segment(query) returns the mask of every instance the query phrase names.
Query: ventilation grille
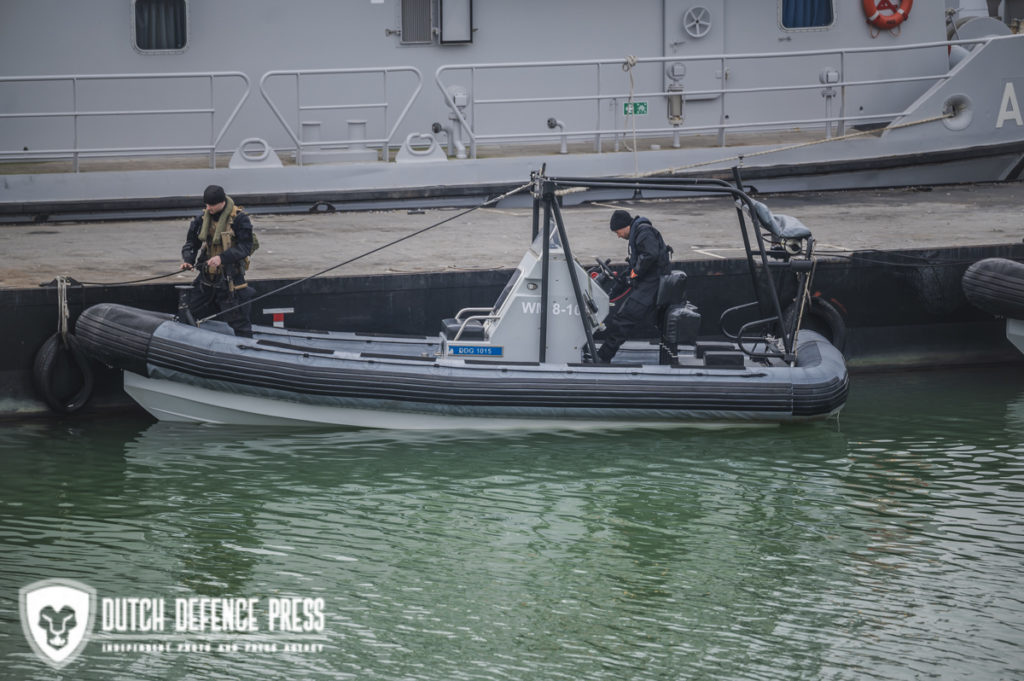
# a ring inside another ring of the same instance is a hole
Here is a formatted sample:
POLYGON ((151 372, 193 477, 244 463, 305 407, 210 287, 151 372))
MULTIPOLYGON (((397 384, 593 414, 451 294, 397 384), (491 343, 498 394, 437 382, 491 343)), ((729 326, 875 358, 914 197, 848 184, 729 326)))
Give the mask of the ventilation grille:
POLYGON ((406 44, 428 44, 433 42, 433 32, 431 10, 432 0, 401 0, 401 18, 402 24, 401 43, 406 44))

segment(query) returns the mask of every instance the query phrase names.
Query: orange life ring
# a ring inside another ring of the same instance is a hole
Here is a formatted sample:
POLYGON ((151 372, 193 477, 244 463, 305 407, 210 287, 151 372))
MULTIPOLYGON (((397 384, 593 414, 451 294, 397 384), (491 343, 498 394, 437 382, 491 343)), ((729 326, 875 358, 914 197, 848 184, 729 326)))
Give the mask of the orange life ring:
POLYGON ((862 0, 867 22, 881 30, 891 30, 900 25, 908 17, 914 0, 900 0, 897 7, 892 0, 862 0), (892 14, 881 14, 886 10, 892 14))

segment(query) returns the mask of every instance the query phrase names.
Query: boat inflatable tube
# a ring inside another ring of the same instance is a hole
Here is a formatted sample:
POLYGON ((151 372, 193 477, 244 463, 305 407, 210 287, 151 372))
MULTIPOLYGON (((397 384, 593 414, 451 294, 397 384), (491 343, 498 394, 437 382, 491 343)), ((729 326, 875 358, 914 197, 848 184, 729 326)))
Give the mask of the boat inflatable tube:
MULTIPOLYGON (((821 335, 810 330, 800 331, 796 365, 713 365, 690 356, 690 364, 552 364, 438 357, 434 352, 420 352, 428 337, 417 342, 415 354, 397 354, 401 339, 374 337, 374 344, 391 344, 392 351, 365 352, 366 336, 345 340, 343 332, 324 332, 319 340, 311 340, 309 334, 281 332, 258 326, 255 340, 175 322, 167 316, 105 302, 85 310, 75 326, 86 355, 135 375, 149 393, 160 388, 158 418, 233 423, 264 422, 251 411, 257 409, 268 418, 279 415, 274 405, 303 405, 342 412, 410 413, 435 417, 529 420, 577 420, 675 423, 694 420, 778 422, 822 418, 841 409, 848 393, 848 377, 842 354, 821 335), (195 401, 197 390, 212 401, 204 406, 195 401), (172 396, 184 390, 194 397, 172 396), (173 410, 164 401, 174 398, 173 410)), ((365 421, 344 422, 359 426, 365 421)))
POLYGON ((36 353, 33 370, 33 379, 37 393, 54 412, 68 414, 79 410, 87 403, 93 392, 94 378, 88 358, 84 355, 75 334, 67 333, 65 345, 59 333, 54 333, 42 345, 36 353), (60 390, 76 383, 76 373, 79 377, 77 390, 60 390))
POLYGON ((997 316, 1024 320, 1024 264, 1004 258, 988 258, 972 264, 962 277, 962 288, 968 301, 976 307, 997 316))

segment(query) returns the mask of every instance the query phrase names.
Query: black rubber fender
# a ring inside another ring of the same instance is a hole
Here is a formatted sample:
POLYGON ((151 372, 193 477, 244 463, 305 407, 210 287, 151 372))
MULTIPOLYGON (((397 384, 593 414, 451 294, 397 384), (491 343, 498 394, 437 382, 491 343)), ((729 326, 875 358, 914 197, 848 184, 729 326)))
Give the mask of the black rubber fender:
POLYGON ((961 284, 966 298, 974 306, 996 316, 1018 319, 1024 319, 1024 264, 1004 258, 987 258, 972 264, 963 275, 961 284))
MULTIPOLYGON (((809 298, 809 304, 805 306, 802 319, 801 328, 813 330, 824 335, 839 352, 844 352, 847 336, 847 326, 842 315, 831 302, 819 296, 809 298)), ((785 328, 791 328, 800 312, 799 301, 795 301, 783 312, 783 321, 785 328)))
POLYGON ((33 379, 37 393, 55 412, 67 414, 77 411, 83 407, 91 397, 94 386, 94 377, 88 358, 84 355, 74 334, 67 333, 67 344, 62 343, 60 333, 55 333, 44 342, 36 353, 33 370, 33 379), (57 385, 74 384, 74 369, 81 375, 81 386, 71 395, 59 395, 57 385))

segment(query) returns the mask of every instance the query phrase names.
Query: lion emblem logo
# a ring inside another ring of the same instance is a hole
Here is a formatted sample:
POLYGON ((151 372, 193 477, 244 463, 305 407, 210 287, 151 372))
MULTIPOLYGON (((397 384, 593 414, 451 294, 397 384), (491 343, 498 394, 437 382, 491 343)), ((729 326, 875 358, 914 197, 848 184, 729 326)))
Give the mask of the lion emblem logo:
POLYGON ((72 580, 60 579, 47 579, 25 586, 20 591, 20 610, 22 625, 30 645, 38 656, 53 667, 60 668, 70 663, 83 649, 91 632, 96 608, 96 591, 89 586, 72 580))

